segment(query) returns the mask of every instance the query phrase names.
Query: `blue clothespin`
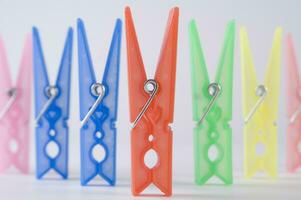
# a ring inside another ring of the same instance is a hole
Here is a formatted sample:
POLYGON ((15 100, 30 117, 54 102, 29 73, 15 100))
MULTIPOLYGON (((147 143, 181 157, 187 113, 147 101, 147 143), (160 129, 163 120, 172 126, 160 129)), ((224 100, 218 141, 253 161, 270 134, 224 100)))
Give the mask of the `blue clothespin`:
POLYGON ((117 19, 104 73, 102 83, 97 83, 95 76, 92 61, 90 54, 84 26, 83 21, 79 19, 77 24, 78 32, 78 52, 79 74, 80 102, 81 136, 81 184, 86 185, 95 177, 98 175, 110 185, 115 185, 116 175, 115 176, 116 160, 116 129, 115 124, 117 117, 118 91, 119 70, 120 58, 121 32, 122 23, 120 19, 117 19), (92 152, 101 147, 105 152, 105 156, 101 159, 95 157, 92 152))
POLYGON ((39 35, 37 28, 33 28, 33 53, 34 73, 35 101, 36 135, 36 167, 37 165, 36 174, 37 178, 40 179, 48 172, 52 169, 65 179, 68 177, 68 128, 67 121, 69 117, 69 102, 70 90, 71 68, 72 48, 73 32, 72 28, 69 28, 67 37, 56 83, 50 86, 49 82, 46 67, 40 42, 39 35), (51 152, 50 150, 51 146, 55 148, 51 150, 57 150, 57 152, 51 152))

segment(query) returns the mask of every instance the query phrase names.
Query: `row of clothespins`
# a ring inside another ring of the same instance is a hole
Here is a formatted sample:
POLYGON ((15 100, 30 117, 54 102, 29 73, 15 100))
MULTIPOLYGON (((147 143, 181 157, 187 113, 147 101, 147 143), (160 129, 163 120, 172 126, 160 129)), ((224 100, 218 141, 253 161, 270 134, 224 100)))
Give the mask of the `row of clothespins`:
MULTIPOLYGON (((66 179, 68 175, 68 127, 72 48, 73 29, 69 28, 56 83, 50 85, 42 50, 38 30, 33 28, 32 38, 27 38, 17 84, 12 86, 2 40, 0 44, 0 87, 7 89, 0 94, 0 128, 1 132, 0 147, 0 172, 13 165, 24 173, 28 172, 28 152, 31 82, 31 69, 33 65, 34 79, 36 136, 36 175, 39 180, 52 169, 66 179), (59 152, 55 155, 49 155, 48 149, 51 144, 57 145, 59 152), (10 147, 11 140, 17 142, 19 148, 12 152, 10 147)), ((170 12, 164 39, 154 79, 147 79, 130 10, 126 7, 125 14, 130 112, 130 121, 134 123, 131 133, 132 194, 139 195, 152 183, 168 196, 172 194, 172 131, 169 125, 173 120, 179 9, 174 7, 170 12), (154 150, 158 156, 158 161, 154 167, 148 167, 144 162, 144 157, 149 150, 154 150)), ((235 24, 233 20, 228 24, 215 81, 210 82, 195 22, 193 20, 189 26, 192 72, 193 114, 196 125, 194 132, 195 178, 197 184, 204 184, 214 175, 218 177, 226 184, 232 184, 232 129, 229 124, 232 118, 233 61, 235 37, 235 24), (216 159, 211 159, 208 152, 215 147, 218 153, 216 159)), ((101 83, 96 80, 83 22, 79 19, 77 25, 80 108, 81 130, 80 134, 81 166, 81 185, 87 185, 95 176, 100 176, 110 185, 114 185, 116 180, 116 129, 118 89, 122 21, 117 19, 102 81, 101 83), (100 161, 93 156, 93 151, 100 147, 105 149, 105 157, 100 161)), ((258 171, 266 171, 272 178, 277 176, 277 128, 275 124, 278 114, 281 38, 282 30, 277 28, 264 82, 260 85, 257 80, 248 41, 246 30, 242 27, 240 34, 243 98, 245 120, 244 133, 244 164, 246 177, 250 178, 258 171), (260 142, 265 146, 265 151, 259 155, 256 151, 256 147, 260 142)), ((301 115, 300 96, 300 83, 295 55, 293 50, 291 36, 287 40, 288 98, 288 114, 290 121, 287 132, 287 160, 288 171, 292 172, 301 166, 301 152, 297 149, 301 141, 300 126, 301 115)))

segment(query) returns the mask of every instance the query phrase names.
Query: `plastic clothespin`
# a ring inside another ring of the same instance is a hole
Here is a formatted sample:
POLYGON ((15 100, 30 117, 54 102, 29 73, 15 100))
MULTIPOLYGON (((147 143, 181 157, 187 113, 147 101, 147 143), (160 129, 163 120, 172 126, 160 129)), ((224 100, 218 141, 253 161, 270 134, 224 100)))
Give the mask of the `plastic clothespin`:
POLYGON ((131 132, 132 191, 135 196, 140 194, 152 183, 166 196, 172 195, 172 131, 169 125, 173 122, 174 102, 176 70, 177 42, 179 9, 175 7, 170 12, 165 35, 154 79, 147 79, 132 18, 130 9, 128 6, 125 10, 127 49, 130 108, 130 119, 133 124, 131 132), (153 166, 147 166, 144 162, 144 157, 151 151, 155 151, 158 159, 157 163, 153 166))
POLYGON ((39 36, 38 29, 33 27, 33 47, 35 94, 35 112, 36 134, 36 175, 39 180, 48 172, 52 170, 58 173, 63 179, 67 179, 68 175, 68 126, 67 122, 69 117, 69 106, 70 88, 71 74, 72 48, 73 32, 72 28, 69 28, 62 57, 56 82, 54 85, 50 85, 48 77, 39 36))
POLYGON ((280 64, 281 42, 282 28, 277 28, 275 32, 274 39, 263 84, 258 83, 250 49, 247 33, 245 28, 241 28, 240 33, 241 56, 242 76, 243 110, 244 118, 244 172, 246 178, 251 178, 257 171, 265 171, 272 177, 277 177, 277 127, 276 123, 278 116, 279 86, 280 84, 280 64))
POLYGON ((297 59, 294 48, 293 43, 292 37, 289 33, 286 38, 286 56, 287 82, 286 86, 287 96, 287 113, 289 121, 288 123, 286 136, 287 138, 287 170, 292 173, 296 171, 301 165, 301 154, 300 150, 301 140, 301 114, 300 116, 301 110, 301 85, 297 59))
POLYGON ((81 133, 81 184, 86 185, 95 177, 98 175, 110 185, 115 185, 116 179, 116 135, 117 131, 115 125, 117 118, 118 91, 120 56, 121 37, 122 35, 122 23, 120 19, 117 19, 104 73, 102 83, 97 83, 95 76, 92 61, 90 54, 84 26, 83 22, 79 18, 78 23, 78 51, 79 73, 80 103, 81 133), (103 158, 95 157, 92 153, 101 147, 105 151, 105 155, 103 158))
POLYGON ((214 175, 221 179, 226 184, 232 184, 232 129, 229 124, 232 118, 232 99, 233 77, 233 65, 235 34, 235 23, 233 20, 228 24, 225 36, 224 44, 219 62, 215 81, 210 83, 209 77, 195 21, 192 21, 189 26, 192 72, 193 118, 197 123, 194 129, 194 144, 195 166, 195 180, 197 184, 204 184, 214 175), (217 154, 216 158, 210 158, 209 152, 214 151, 210 149, 215 149, 217 154))
POLYGON ((3 172, 12 166, 24 173, 28 173, 29 169, 29 134, 30 128, 29 121, 30 123, 31 87, 31 79, 32 53, 31 38, 29 34, 26 39, 21 62, 17 81, 15 86, 13 86, 10 74, 9 66, 6 55, 4 44, 1 37, 0 40, 0 89, 1 87, 0 96, 0 172, 3 172))

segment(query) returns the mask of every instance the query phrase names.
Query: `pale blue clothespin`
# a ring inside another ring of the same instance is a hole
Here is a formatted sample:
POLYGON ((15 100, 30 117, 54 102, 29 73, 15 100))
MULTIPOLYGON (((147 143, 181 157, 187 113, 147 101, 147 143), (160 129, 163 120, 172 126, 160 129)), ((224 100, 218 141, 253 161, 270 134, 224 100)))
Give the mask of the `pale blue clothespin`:
POLYGON ((35 104, 36 138, 36 175, 38 179, 41 179, 45 174, 51 170, 55 171, 65 179, 68 177, 68 126, 67 122, 69 117, 69 101, 70 91, 71 69, 72 48, 73 32, 72 28, 69 28, 67 37, 56 83, 52 86, 49 82, 48 77, 37 28, 33 28, 33 56, 34 72, 35 104), (57 152, 51 153, 50 150, 52 147, 56 147, 57 152))
POLYGON ((110 185, 114 185, 116 180, 116 130, 115 123, 117 119, 118 89, 119 70, 120 58, 121 32, 122 23, 120 19, 117 19, 113 36, 107 60, 102 82, 100 83, 96 81, 91 57, 90 56, 89 49, 83 22, 79 19, 77 24, 78 26, 78 52, 79 74, 80 104, 81 134, 81 185, 87 185, 89 181, 90 181, 98 175, 110 185), (102 158, 98 158, 94 156, 93 152, 100 148, 103 148, 105 152, 105 156, 102 158))

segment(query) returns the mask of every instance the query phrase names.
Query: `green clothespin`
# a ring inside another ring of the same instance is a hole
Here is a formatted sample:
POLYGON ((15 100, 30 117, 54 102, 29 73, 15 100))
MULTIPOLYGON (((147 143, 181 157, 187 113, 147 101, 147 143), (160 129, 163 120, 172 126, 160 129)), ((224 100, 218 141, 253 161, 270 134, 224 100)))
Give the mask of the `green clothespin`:
POLYGON ((194 129, 194 145, 195 167, 195 182, 200 185, 205 183, 214 175, 221 179, 226 184, 232 184, 233 179, 232 174, 232 129, 229 124, 232 119, 232 97, 233 75, 233 64, 235 33, 235 22, 231 20, 227 27, 224 44, 217 71, 215 82, 210 82, 205 60, 197 30, 195 21, 191 21, 189 28, 192 72, 193 116, 193 120, 197 122, 196 126, 194 129), (216 151, 217 155, 214 159, 209 156, 210 151, 216 151))

